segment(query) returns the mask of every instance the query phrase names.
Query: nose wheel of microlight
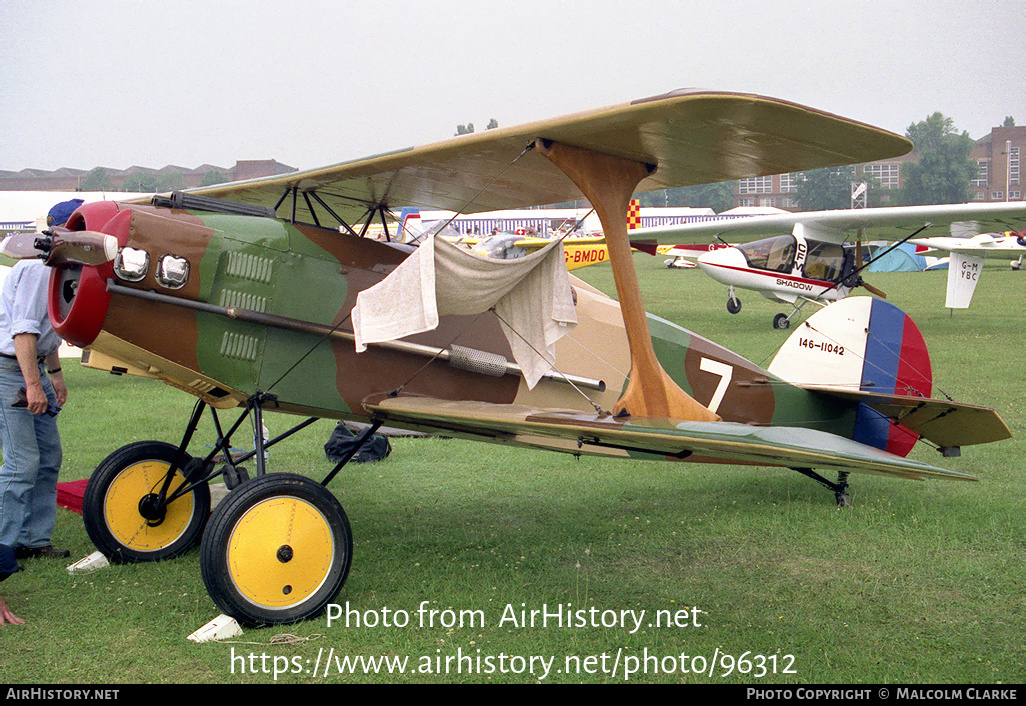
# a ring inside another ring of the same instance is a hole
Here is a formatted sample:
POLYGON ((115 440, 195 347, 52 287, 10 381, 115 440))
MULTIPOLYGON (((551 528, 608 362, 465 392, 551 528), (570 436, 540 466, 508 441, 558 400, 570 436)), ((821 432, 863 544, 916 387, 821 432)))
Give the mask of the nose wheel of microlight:
POLYGON ((742 306, 740 299, 736 296, 733 285, 728 288, 728 297, 726 307, 728 312, 732 314, 736 314, 740 312, 742 306))

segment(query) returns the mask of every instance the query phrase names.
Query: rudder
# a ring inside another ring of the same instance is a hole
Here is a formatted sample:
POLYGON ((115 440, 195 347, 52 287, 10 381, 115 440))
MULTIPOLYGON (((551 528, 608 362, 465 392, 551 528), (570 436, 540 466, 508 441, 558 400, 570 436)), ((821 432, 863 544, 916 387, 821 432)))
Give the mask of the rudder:
MULTIPOLYGON (((848 297, 818 311, 794 331, 778 352, 768 370, 783 379, 801 386, 831 387, 912 397, 929 397, 932 391, 932 370, 926 344, 916 324, 903 311, 883 300, 870 297, 848 297)), ((906 456, 919 438, 916 434, 884 417, 864 404, 859 404, 852 439, 901 456, 906 456)))

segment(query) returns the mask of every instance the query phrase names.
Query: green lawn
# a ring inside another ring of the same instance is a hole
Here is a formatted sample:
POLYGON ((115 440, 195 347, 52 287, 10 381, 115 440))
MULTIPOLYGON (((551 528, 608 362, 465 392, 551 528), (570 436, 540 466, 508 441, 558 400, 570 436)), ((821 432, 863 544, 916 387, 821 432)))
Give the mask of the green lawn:
MULTIPOLYGON (((1012 428, 1014 439, 964 450, 962 458, 942 459, 926 447, 913 452, 920 459, 979 476, 981 483, 913 482, 853 474, 852 507, 837 509, 832 493, 791 471, 583 458, 446 439, 393 439, 393 454, 382 463, 350 466, 331 484, 346 510, 355 536, 354 567, 337 601, 342 618, 316 618, 287 628, 249 630, 234 642, 194 644, 185 637, 218 614, 200 579, 198 550, 167 563, 112 567, 86 575, 70 575, 61 561, 32 561, 26 571, 1 585, 0 593, 27 624, 0 628, 5 677, 11 683, 531 682, 806 683, 1022 683, 1026 674, 1026 507, 1018 484, 1026 446, 1022 343, 1026 309, 1017 303, 1026 275, 991 265, 984 274, 969 311, 944 310, 944 273, 873 274, 870 280, 918 322, 932 353, 936 391, 997 408, 1012 428), (378 673, 366 663, 350 671, 342 656, 408 658, 405 673, 378 673), (581 618, 580 624, 523 625, 519 616, 557 608, 581 618), (302 640, 271 645, 283 633, 302 640), (645 610, 640 627, 629 621, 645 610)), ((105 375, 68 365, 72 398, 61 416, 66 451, 65 480, 83 478, 117 446, 139 439, 178 440, 193 400, 161 383, 105 375)), ((668 270, 657 257, 635 256, 649 310, 701 333, 765 366, 787 334, 770 328, 772 315, 785 309, 745 292, 743 311, 727 315, 725 289, 696 271, 668 270)), ((333 425, 325 420, 271 450, 271 469, 322 477, 331 468, 321 449, 333 425)), ((81 557, 93 550, 78 515, 61 510, 55 542, 81 557)), ((577 271, 605 291, 612 290, 609 266, 577 271)), ((268 416, 274 434, 293 420, 268 416)))

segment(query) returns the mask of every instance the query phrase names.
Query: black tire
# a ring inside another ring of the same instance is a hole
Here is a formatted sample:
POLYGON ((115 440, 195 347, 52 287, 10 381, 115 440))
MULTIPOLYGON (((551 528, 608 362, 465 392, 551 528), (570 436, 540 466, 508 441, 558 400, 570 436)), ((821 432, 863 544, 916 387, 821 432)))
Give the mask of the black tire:
MULTIPOLYGON (((205 482, 161 509, 148 504, 157 494, 177 453, 177 446, 157 441, 142 441, 127 445, 115 451, 99 464, 89 479, 83 498, 83 519, 87 533, 97 548, 111 561, 118 563, 159 561, 177 557, 196 545, 202 535, 210 510, 210 490, 205 482)), ((179 487, 187 480, 184 471, 177 470, 170 491, 179 487)), ((190 458, 187 454, 181 465, 186 468, 190 458)))
POLYGON ((740 298, 732 297, 728 298, 726 306, 728 312, 732 314, 736 314, 740 312, 742 308, 740 298))
POLYGON ((788 318, 786 314, 780 313, 775 316, 773 321, 773 325, 775 329, 785 330, 789 328, 789 322, 788 318))
POLYGON ((296 622, 318 615, 338 593, 347 579, 352 559, 352 536, 348 520, 338 500, 322 485, 306 477, 287 473, 270 473, 248 481, 229 494, 214 511, 201 545, 201 573, 210 596, 223 612, 245 625, 274 625, 296 622))

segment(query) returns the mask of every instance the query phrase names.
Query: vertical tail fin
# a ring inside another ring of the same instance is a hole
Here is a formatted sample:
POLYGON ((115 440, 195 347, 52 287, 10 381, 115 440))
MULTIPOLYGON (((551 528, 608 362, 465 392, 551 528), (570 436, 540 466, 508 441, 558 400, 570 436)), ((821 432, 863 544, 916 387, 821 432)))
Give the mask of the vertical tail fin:
POLYGON ((640 227, 641 218, 640 215, 640 202, 636 199, 631 199, 627 215, 627 230, 629 231, 640 227))
MULTIPOLYGON (((774 375, 800 386, 831 387, 849 391, 856 390, 892 395, 928 398, 932 391, 932 369, 925 342, 917 326, 903 311, 883 300, 870 297, 848 297, 820 310, 800 325, 780 349, 768 369, 774 375)), ((907 455, 919 437, 912 432, 892 422, 864 404, 859 404, 852 439, 903 456, 907 455)))
POLYGON ((946 308, 968 308, 983 268, 984 258, 955 252, 951 252, 949 259, 949 264, 945 305, 946 308))
POLYGON ((420 223, 420 213, 418 208, 410 207, 403 207, 400 214, 400 225, 397 237, 398 242, 409 242, 417 240, 421 234, 420 223))

